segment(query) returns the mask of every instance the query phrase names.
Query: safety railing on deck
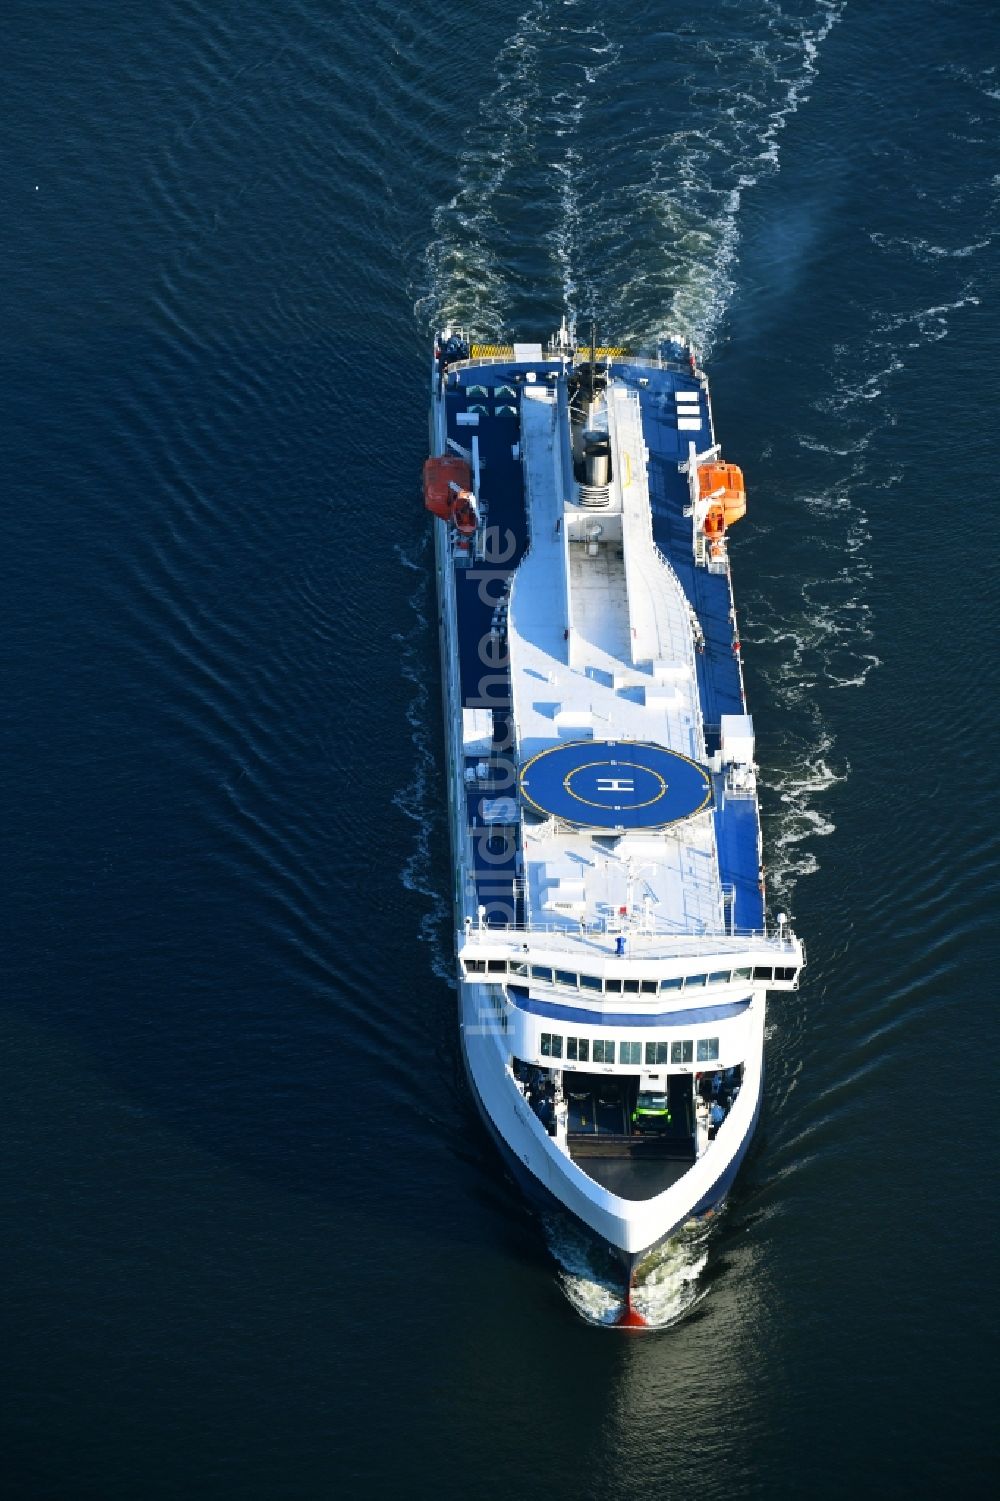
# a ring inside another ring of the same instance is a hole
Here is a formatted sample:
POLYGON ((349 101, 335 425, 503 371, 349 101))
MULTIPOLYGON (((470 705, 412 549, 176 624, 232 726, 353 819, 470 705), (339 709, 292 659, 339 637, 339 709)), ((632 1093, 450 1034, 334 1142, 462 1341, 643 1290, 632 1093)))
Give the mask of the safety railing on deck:
POLYGON ((530 921, 523 923, 492 923, 467 917, 460 941, 464 946, 505 946, 519 940, 533 951, 542 948, 584 947, 614 956, 619 954, 619 939, 626 939, 625 957, 659 957, 666 954, 693 955, 723 951, 766 948, 769 952, 796 957, 802 953, 799 941, 785 930, 720 928, 695 934, 636 926, 615 928, 611 924, 583 922, 576 926, 530 921))
POLYGON ((796 946, 797 941, 781 935, 772 928, 742 929, 732 927, 706 928, 700 933, 680 932, 663 927, 657 928, 637 925, 615 926, 611 919, 592 922, 582 921, 578 924, 531 920, 524 922, 495 923, 484 917, 481 922, 468 917, 470 937, 485 941, 498 934, 553 934, 561 938, 604 937, 615 939, 622 934, 632 938, 668 939, 679 942, 701 943, 721 939, 737 940, 741 942, 767 942, 796 946))

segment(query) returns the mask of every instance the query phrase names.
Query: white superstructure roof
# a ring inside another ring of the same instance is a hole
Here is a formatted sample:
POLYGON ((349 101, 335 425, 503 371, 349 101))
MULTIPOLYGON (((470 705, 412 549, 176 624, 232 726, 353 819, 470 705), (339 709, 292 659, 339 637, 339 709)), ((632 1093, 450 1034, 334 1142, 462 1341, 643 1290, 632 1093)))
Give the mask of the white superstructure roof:
MULTIPOLYGON (((638 399, 623 383, 610 383, 605 404, 589 415, 607 426, 612 460, 607 506, 596 510, 577 504, 564 388, 526 384, 522 397, 521 441, 531 545, 514 578, 508 624, 512 697, 518 755, 522 764, 540 751, 564 740, 651 741, 703 763, 705 746, 697 688, 695 642, 690 609, 677 578, 653 543, 643 433, 638 399)), ((561 924, 578 931, 580 922, 612 919, 625 907, 657 928, 692 933, 721 930, 725 921, 712 814, 708 811, 665 830, 596 834, 526 817, 523 832, 523 877, 530 924, 561 924)))

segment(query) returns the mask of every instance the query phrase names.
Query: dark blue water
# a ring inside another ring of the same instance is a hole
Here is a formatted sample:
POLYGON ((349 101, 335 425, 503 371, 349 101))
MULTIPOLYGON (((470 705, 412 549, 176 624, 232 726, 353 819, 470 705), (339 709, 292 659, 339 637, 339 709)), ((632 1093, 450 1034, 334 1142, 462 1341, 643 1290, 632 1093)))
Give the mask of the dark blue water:
POLYGON ((2 316, 2 811, 4 1492, 19 1498, 430 1496, 972 1496, 988 1493, 994 1381, 995 1104, 997 593, 995 560, 1000 14, 988 0, 718 0, 710 6, 478 0, 167 0, 11 1, 4 13, 2 316), (461 1082, 448 968, 446 847, 430 559, 417 479, 425 448, 427 331, 448 315, 491 333, 544 334, 567 311, 635 341, 680 326, 708 351, 719 431, 753 487, 733 556, 748 679, 764 768, 770 890, 809 945, 808 983, 772 1004, 765 1118, 728 1210, 686 1267, 686 1316, 660 1335, 628 1340, 580 1319, 587 1280, 504 1180, 461 1082))

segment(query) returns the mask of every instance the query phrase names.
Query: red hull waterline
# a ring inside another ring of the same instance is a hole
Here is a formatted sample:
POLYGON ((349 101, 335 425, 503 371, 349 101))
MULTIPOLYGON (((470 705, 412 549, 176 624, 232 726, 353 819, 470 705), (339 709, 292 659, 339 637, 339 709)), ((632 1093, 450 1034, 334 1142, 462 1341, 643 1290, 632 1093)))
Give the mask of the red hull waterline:
POLYGON ((649 1328, 648 1324, 645 1318, 635 1309, 632 1299, 632 1286, 630 1282, 626 1292, 625 1308, 616 1322, 615 1327, 632 1329, 649 1328))

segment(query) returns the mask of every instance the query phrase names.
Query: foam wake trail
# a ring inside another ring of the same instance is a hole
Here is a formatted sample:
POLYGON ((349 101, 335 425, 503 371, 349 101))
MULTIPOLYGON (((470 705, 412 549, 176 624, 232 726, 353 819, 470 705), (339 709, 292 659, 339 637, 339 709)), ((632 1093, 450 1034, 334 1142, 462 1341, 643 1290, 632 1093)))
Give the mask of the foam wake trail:
POLYGON ((565 307, 571 317, 575 314, 576 272, 573 254, 580 161, 576 141, 589 96, 600 77, 614 66, 620 51, 603 26, 586 13, 577 0, 531 0, 493 62, 497 85, 479 105, 463 136, 455 192, 433 215, 434 236, 426 254, 426 282, 417 305, 420 316, 430 324, 459 323, 493 338, 509 332, 532 307, 565 307))
POLYGON ((678 326, 704 348, 709 345, 729 299, 739 238, 738 219, 743 197, 763 176, 777 170, 780 133, 806 98, 816 73, 819 48, 842 11, 838 0, 816 0, 801 13, 771 0, 736 28, 729 12, 707 11, 667 32, 653 0, 599 21, 583 0, 531 0, 495 60, 496 89, 480 103, 463 137, 455 192, 436 212, 419 312, 428 323, 459 322, 486 336, 519 329, 533 334, 563 313, 593 315, 615 337, 645 343, 678 326))
POLYGON ((416 581, 408 599, 413 615, 412 629, 393 637, 399 649, 400 672, 411 693, 405 712, 414 751, 411 778, 393 797, 394 804, 414 825, 413 845, 399 873, 403 886, 431 902, 420 923, 420 938, 429 948, 434 975, 453 987, 455 983, 452 955, 451 910, 446 869, 438 870, 432 857, 434 841, 447 839, 444 790, 440 783, 440 768, 434 755, 430 726, 437 721, 439 685, 426 664, 425 647, 431 634, 429 603, 431 586, 426 561, 432 543, 426 535, 411 553, 397 546, 395 550, 399 563, 416 581))
POLYGON ((740 237, 740 211, 747 192, 778 169, 781 132, 808 96, 817 73, 819 49, 841 14, 842 5, 821 0, 803 10, 774 3, 755 8, 752 24, 736 27, 730 11, 702 11, 670 33, 657 32, 655 11, 647 6, 622 50, 621 73, 659 104, 639 121, 631 121, 630 90, 620 90, 603 102, 617 124, 608 129, 610 166, 606 184, 583 192, 579 216, 585 231, 578 252, 588 271, 589 304, 620 337, 644 344, 678 327, 702 349, 710 349, 732 294, 740 237))
MULTIPOLYGON (((896 395, 900 376, 931 347, 947 337, 980 306, 987 292, 988 265, 970 271, 963 256, 933 258, 928 265, 934 297, 892 309, 866 310, 850 340, 834 345, 819 370, 820 383, 795 442, 804 460, 801 469, 785 454, 780 467, 793 486, 774 508, 774 519, 755 528, 761 552, 780 557, 780 573, 770 561, 755 570, 749 587, 740 589, 743 625, 770 699, 786 712, 772 717, 777 740, 766 753, 764 801, 768 890, 772 907, 789 905, 799 879, 819 869, 818 841, 835 832, 831 793, 850 775, 850 761, 836 748, 837 695, 864 687, 879 665, 877 600, 885 587, 877 572, 877 534, 906 487, 906 464, 891 436, 906 417, 896 395), (768 546, 768 532, 781 530, 781 548, 768 546), (794 592, 781 586, 788 576, 799 580, 794 592)), ((783 482, 769 453, 754 466, 762 493, 780 492, 783 482)), ((871 239, 878 256, 910 255, 911 247, 887 242, 876 234, 871 239)))

